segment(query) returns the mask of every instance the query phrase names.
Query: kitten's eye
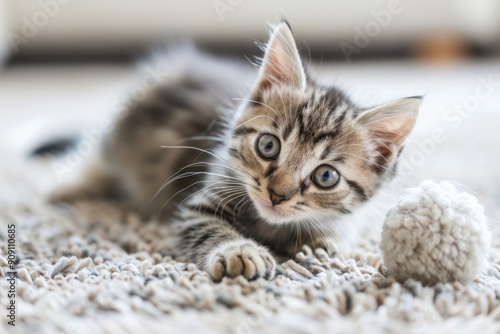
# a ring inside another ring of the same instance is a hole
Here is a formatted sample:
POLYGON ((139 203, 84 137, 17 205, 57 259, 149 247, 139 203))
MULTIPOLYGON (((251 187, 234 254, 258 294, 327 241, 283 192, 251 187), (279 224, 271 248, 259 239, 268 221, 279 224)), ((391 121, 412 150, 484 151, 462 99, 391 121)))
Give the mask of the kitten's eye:
POLYGON ((273 160, 277 158, 280 152, 281 145, 279 140, 276 136, 269 134, 262 134, 258 139, 256 144, 258 151, 262 158, 269 160, 273 160))
POLYGON ((340 175, 334 167, 327 165, 321 165, 315 170, 311 176, 312 181, 318 186, 322 188, 330 188, 338 184, 340 179, 340 175))

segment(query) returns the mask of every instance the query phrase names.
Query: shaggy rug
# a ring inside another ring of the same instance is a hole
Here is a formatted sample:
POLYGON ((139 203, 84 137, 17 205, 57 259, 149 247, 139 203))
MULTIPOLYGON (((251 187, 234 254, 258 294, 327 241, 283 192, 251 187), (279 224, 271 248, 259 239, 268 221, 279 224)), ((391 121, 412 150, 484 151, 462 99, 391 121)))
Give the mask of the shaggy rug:
MULTIPOLYGON (((193 264, 175 260, 168 256, 172 246, 170 226, 153 221, 143 221, 121 203, 106 201, 90 201, 56 206, 46 203, 45 195, 58 182, 52 166, 53 159, 33 159, 15 155, 2 160, 0 172, 0 305, 2 310, 0 332, 39 333, 252 333, 438 333, 498 333, 500 329, 500 212, 500 182, 498 168, 498 150, 491 138, 497 138, 498 110, 482 105, 483 117, 473 117, 457 131, 448 131, 448 141, 437 146, 413 172, 397 179, 356 215, 346 220, 350 233, 345 251, 331 257, 322 249, 305 248, 292 260, 283 260, 276 278, 271 281, 262 280, 248 281, 241 277, 214 282, 193 264), (477 280, 468 284, 440 284, 428 287, 411 280, 400 284, 386 273, 379 250, 380 228, 385 212, 406 187, 428 177, 441 178, 446 176, 467 184, 485 205, 493 235, 491 265, 477 280), (7 251, 8 225, 15 225, 15 244, 17 271, 15 302, 16 312, 15 328, 8 324, 9 289, 7 251), (443 159, 451 168, 444 168, 443 159)), ((422 125, 404 154, 407 160, 420 147, 437 121, 435 115, 424 113, 422 125)))

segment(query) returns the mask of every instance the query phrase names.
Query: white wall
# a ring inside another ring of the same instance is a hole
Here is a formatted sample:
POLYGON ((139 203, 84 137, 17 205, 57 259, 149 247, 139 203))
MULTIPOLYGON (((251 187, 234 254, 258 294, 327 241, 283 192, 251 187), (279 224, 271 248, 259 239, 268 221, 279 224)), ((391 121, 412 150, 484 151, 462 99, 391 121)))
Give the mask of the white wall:
MULTIPOLYGON (((21 46, 24 52, 47 50, 59 51, 82 50, 93 48, 107 49, 133 47, 162 41, 166 38, 187 35, 206 41, 219 40, 231 41, 243 39, 243 43, 251 42, 255 38, 262 40, 266 37, 267 22, 276 22, 284 14, 291 23, 299 39, 305 39, 308 43, 337 44, 342 41, 352 42, 355 35, 355 27, 363 29, 374 19, 370 13, 387 9, 391 0, 328 1, 322 0, 301 1, 297 0, 222 0, 197 1, 191 0, 40 0, 0 0, 6 2, 8 18, 8 31, 25 37, 30 23, 37 25, 37 33, 21 46), (44 23, 43 18, 45 11, 52 16, 44 23)), ((372 40, 373 45, 402 42, 420 38, 430 31, 452 31, 480 44, 497 43, 500 27, 500 0, 418 0, 392 0, 400 3, 402 13, 392 16, 390 24, 382 29, 372 40)))

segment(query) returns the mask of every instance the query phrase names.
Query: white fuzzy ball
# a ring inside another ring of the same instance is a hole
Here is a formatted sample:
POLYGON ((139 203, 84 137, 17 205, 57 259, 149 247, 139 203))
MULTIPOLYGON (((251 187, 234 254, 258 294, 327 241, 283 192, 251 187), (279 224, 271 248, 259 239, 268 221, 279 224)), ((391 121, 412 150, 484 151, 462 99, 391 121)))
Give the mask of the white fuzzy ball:
POLYGON ((473 195, 457 188, 454 184, 444 181, 438 183, 433 181, 424 181, 417 186, 408 190, 404 197, 400 199, 387 215, 382 232, 381 248, 385 265, 390 273, 399 281, 404 281, 411 278, 418 280, 427 285, 433 285, 439 282, 470 282, 475 278, 486 268, 488 255, 491 242, 491 233, 488 228, 483 207, 473 195))

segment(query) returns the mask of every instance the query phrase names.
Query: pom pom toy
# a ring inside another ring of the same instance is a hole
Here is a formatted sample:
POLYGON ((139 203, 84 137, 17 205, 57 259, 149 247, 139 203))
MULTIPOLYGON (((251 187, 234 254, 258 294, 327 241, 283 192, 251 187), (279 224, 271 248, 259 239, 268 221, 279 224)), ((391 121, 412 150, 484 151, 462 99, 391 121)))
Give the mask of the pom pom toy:
POLYGON ((408 190, 404 197, 399 200, 386 216, 382 233, 381 248, 385 265, 389 273, 399 281, 404 281, 411 278, 421 281, 424 285, 433 285, 439 282, 449 282, 458 281, 464 283, 472 281, 486 268, 488 255, 491 242, 491 233, 488 228, 483 207, 473 195, 457 188, 453 183, 445 182, 424 181, 417 186, 408 190))

